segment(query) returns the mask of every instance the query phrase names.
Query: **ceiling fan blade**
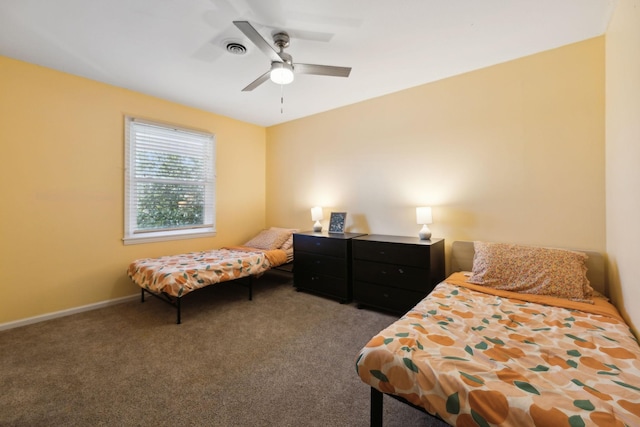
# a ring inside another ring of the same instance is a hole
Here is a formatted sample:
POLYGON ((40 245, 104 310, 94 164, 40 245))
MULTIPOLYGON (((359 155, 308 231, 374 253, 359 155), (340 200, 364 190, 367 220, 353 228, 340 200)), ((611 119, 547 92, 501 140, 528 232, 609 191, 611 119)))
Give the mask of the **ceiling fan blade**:
POLYGON ((343 67, 323 65, 306 64, 294 63, 294 73, 307 74, 341 77, 348 77, 351 71, 351 67, 343 67))
POLYGON ((278 62, 283 62, 283 60, 278 53, 257 31, 248 21, 233 21, 234 25, 244 33, 255 45, 273 61, 278 62))
POLYGON ((270 79, 270 74, 271 70, 269 70, 244 88, 243 87, 242 91, 251 91, 263 83, 270 79))

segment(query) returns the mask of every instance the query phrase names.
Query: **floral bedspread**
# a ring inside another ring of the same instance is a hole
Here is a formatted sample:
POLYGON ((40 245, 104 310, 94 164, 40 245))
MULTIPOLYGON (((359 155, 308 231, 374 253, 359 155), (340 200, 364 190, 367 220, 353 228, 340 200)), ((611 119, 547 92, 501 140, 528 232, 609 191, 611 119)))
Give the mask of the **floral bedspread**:
POLYGON ((273 266, 274 259, 273 252, 282 252, 281 256, 276 258, 286 258, 284 251, 266 251, 235 248, 231 249, 220 249, 153 258, 140 259, 133 262, 129 265, 127 273, 134 283, 143 288, 156 293, 164 293, 176 297, 180 297, 197 289, 217 283, 248 276, 261 274, 273 266))
MULTIPOLYGON (((522 295, 503 291, 497 296, 460 286, 467 280, 460 274, 454 274, 400 319, 371 339, 361 351, 356 360, 357 373, 364 382, 385 393, 397 395, 456 426, 640 426, 640 346, 613 306, 601 299, 594 305, 574 302, 569 309, 520 299, 522 295)), ((550 298, 552 304, 559 305, 556 298, 550 298)))

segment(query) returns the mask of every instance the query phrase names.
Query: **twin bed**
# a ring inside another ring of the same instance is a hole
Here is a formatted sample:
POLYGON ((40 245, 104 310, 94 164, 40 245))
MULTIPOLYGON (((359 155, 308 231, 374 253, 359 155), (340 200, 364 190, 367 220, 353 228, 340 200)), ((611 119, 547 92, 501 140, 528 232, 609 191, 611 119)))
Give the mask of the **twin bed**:
POLYGON ((613 305, 604 296, 604 259, 600 254, 477 242, 454 242, 452 249, 452 271, 456 271, 406 314, 371 339, 356 357, 356 370, 362 381, 371 386, 371 426, 382 426, 383 395, 389 395, 437 417, 454 426, 585 426, 640 426, 640 346, 613 305))
POLYGON ((127 273, 133 282, 141 288, 141 301, 144 302, 146 293, 160 299, 176 308, 177 318, 176 323, 181 324, 181 301, 184 296, 196 290, 218 283, 241 279, 247 279, 243 282, 249 289, 249 300, 252 300, 252 290, 253 278, 259 276, 268 270, 291 262, 293 258, 293 229, 273 228, 264 230, 243 245, 234 247, 153 258, 138 259, 129 265, 127 273))

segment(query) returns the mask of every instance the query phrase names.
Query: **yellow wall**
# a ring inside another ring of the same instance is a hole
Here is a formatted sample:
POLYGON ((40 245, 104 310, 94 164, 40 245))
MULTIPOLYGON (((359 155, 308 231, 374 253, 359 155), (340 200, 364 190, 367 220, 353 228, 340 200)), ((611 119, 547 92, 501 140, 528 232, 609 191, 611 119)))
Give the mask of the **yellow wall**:
POLYGON ((613 17, 606 34, 606 162, 607 250, 610 263, 609 276, 612 299, 616 304, 632 327, 637 337, 640 324, 640 312, 637 305, 640 300, 640 289, 637 270, 640 259, 640 67, 640 0, 619 0, 613 17))
POLYGON ((0 324, 134 294, 138 290, 125 275, 127 264, 136 258, 212 248, 243 242, 265 226, 265 129, 173 103, 7 58, 0 57, 0 140, 2 164, 0 168, 0 264, 2 296, 0 300, 0 324), (123 246, 123 131, 125 114, 206 130, 217 135, 217 236, 212 238, 123 246))
POLYGON ((488 240, 600 250, 605 250, 604 90, 604 37, 599 37, 582 42, 494 66, 273 127, 267 129, 267 223, 278 222, 307 229, 312 226, 309 209, 316 204, 325 207, 325 228, 330 211, 348 211, 349 231, 416 236, 420 227, 415 222, 415 206, 433 206, 432 235, 445 238, 448 244, 455 240, 488 240))

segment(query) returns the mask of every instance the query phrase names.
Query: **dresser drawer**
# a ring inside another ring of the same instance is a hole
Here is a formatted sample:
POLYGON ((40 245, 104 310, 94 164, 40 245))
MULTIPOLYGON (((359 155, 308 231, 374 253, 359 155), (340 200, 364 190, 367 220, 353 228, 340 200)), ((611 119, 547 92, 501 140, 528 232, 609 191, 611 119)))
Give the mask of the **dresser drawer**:
POLYGON ((369 241, 363 241, 353 240, 352 247, 353 258, 356 259, 418 267, 426 269, 430 269, 430 246, 425 246, 393 243, 369 241))
POLYGON ((346 286, 346 279, 342 279, 330 276, 315 273, 307 271, 296 271, 295 274, 294 283, 295 287, 304 290, 315 292, 337 298, 347 302, 351 299, 350 288, 346 286))
POLYGON ((431 291, 418 292, 372 284, 358 281, 353 281, 353 296, 356 301, 363 305, 385 309, 394 312, 404 313, 408 311, 427 295, 431 291))
POLYGON ((304 251, 316 254, 330 256, 341 257, 346 259, 348 255, 347 248, 347 240, 326 238, 294 234, 294 251, 304 251))
POLYGON ((353 276, 355 280, 373 283, 398 288, 413 290, 421 292, 426 288, 430 288, 430 271, 423 268, 418 268, 402 265, 398 265, 365 261, 357 259, 353 261, 353 276))
POLYGON ((314 273, 328 275, 341 278, 347 278, 348 274, 348 260, 344 258, 338 258, 297 251, 294 258, 294 267, 296 272, 302 270, 314 273))

